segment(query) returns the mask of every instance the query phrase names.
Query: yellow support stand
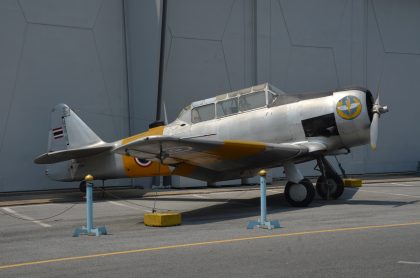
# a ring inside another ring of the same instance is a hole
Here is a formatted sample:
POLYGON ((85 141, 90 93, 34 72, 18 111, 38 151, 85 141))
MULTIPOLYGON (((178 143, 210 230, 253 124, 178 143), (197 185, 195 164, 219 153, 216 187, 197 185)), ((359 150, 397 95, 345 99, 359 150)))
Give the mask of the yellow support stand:
POLYGON ((156 212, 148 213, 144 214, 144 223, 146 226, 159 227, 166 227, 180 225, 182 220, 181 214, 177 212, 170 211, 168 212, 156 212))
POLYGON ((357 179, 347 178, 348 179, 343 179, 344 185, 346 187, 361 187, 362 185, 362 181, 361 179, 357 179))

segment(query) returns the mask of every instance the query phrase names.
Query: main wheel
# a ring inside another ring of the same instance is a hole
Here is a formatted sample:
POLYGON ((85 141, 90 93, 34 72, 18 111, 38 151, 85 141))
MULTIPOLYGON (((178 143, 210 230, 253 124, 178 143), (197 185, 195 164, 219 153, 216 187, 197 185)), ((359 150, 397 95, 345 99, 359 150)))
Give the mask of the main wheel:
POLYGON ((307 178, 302 179, 299 183, 303 184, 307 184, 308 186, 312 186, 313 188, 313 183, 307 178))
POLYGON ((81 181, 80 186, 79 184, 79 189, 82 193, 86 193, 86 181, 81 181))
POLYGON ((322 199, 327 200, 333 200, 337 199, 343 194, 344 190, 344 184, 342 179, 337 175, 333 175, 331 176, 326 176, 328 177, 320 176, 318 179, 316 185, 316 190, 318 194, 322 199))
POLYGON ((298 183, 288 182, 286 185, 285 190, 284 192, 286 201, 291 205, 295 207, 305 207, 309 205, 312 201, 314 198, 315 194, 315 190, 312 184, 309 180, 305 179, 298 183))

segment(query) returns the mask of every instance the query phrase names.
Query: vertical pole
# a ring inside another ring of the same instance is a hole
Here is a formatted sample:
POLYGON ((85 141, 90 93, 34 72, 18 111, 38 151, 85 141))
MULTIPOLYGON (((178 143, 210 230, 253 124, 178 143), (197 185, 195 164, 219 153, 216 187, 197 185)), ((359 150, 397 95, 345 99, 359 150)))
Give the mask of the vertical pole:
POLYGON ((88 232, 91 232, 93 228, 93 189, 93 185, 92 183, 88 181, 86 184, 86 212, 87 224, 86 229, 87 227, 88 232))
MULTIPOLYGON (((165 43, 166 31, 167 23, 166 25, 167 15, 167 4, 168 6, 167 0, 162 0, 161 29, 160 49, 159 64, 158 87, 157 98, 156 121, 159 121, 161 118, 162 101, 163 87, 163 82, 165 62, 165 43)), ((156 181, 156 185, 162 187, 165 185, 165 180, 169 184, 171 184, 171 177, 166 178, 162 176, 155 177, 159 180, 156 181)), ((166 111, 166 106, 165 108, 164 114, 165 118, 165 125, 168 125, 166 111)))
POLYGON ((162 5, 161 26, 161 35, 160 48, 159 69, 158 89, 157 96, 157 101, 156 120, 160 120, 161 118, 162 95, 163 85, 163 81, 164 65, 165 65, 164 61, 165 45, 166 23, 167 11, 167 0, 162 0, 162 5))
POLYGON ((73 233, 73 237, 77 237, 82 234, 88 235, 92 235, 93 234, 97 236, 102 235, 106 235, 107 231, 105 227, 104 226, 95 228, 93 226, 93 181, 94 179, 92 175, 88 174, 85 178, 86 186, 86 227, 80 227, 75 229, 73 233))
POLYGON ((132 135, 132 129, 131 116, 132 118, 131 109, 131 103, 130 99, 131 93, 130 91, 132 86, 130 74, 131 74, 130 66, 129 47, 129 39, 127 34, 128 30, 127 25, 128 27, 127 20, 127 12, 128 8, 126 5, 127 0, 123 0, 122 3, 123 26, 123 31, 125 58, 125 81, 127 96, 127 103, 128 125, 128 135, 132 135))
POLYGON ((257 220, 259 221, 250 221, 247 226, 247 229, 251 229, 255 227, 270 229, 280 228, 280 224, 278 220, 270 221, 269 222, 267 218, 266 197, 266 176, 267 172, 265 170, 261 170, 260 172, 259 170, 260 182, 260 219, 257 220))
POLYGON ((260 220, 261 224, 264 224, 267 220, 267 216, 266 218, 267 213, 266 206, 266 180, 265 175, 261 175, 260 178, 260 195, 261 195, 260 199, 261 205, 261 216, 260 220))

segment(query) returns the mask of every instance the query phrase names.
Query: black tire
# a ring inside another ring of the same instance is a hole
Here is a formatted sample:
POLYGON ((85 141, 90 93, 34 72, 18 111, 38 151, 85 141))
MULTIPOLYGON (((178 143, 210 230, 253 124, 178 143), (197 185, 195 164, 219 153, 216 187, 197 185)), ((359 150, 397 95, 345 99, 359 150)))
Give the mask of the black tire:
POLYGON ((86 181, 81 181, 80 186, 79 184, 79 189, 82 193, 86 193, 86 181))
POLYGON ((309 186, 312 186, 313 188, 313 184, 309 179, 305 178, 303 179, 298 183, 306 184, 305 183, 309 186))
POLYGON ((342 179, 337 175, 331 175, 326 177, 322 176, 319 177, 316 184, 316 190, 318 194, 322 199, 327 200, 335 200, 337 199, 343 194, 344 190, 344 183, 342 179))
POLYGON ((284 193, 286 201, 292 206, 297 207, 305 207, 309 205, 313 200, 315 196, 315 190, 312 184, 309 180, 305 179, 298 183, 288 182, 286 185, 284 193), (296 196, 300 194, 303 194, 300 196, 296 196), (298 190, 299 192, 295 191, 298 190))

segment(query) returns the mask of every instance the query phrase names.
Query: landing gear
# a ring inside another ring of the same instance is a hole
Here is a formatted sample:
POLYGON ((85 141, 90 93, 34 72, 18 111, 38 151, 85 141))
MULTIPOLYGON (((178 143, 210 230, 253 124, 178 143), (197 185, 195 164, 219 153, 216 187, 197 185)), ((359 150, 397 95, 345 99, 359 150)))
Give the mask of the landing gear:
POLYGON ((327 200, 334 200, 339 198, 343 194, 344 190, 344 182, 340 177, 335 171, 330 163, 323 156, 317 159, 319 169, 323 175, 318 178, 316 185, 316 190, 318 194, 322 199, 327 200))
MULTIPOLYGON (((84 193, 85 195, 86 193, 86 186, 87 188, 86 181, 84 180, 80 182, 79 187, 80 192, 84 193)), ((104 184, 105 180, 102 180, 102 198, 105 198, 105 186, 104 184)), ((93 182, 92 185, 93 187, 93 182)))
MULTIPOLYGON (((315 196, 315 189, 310 180, 304 178, 300 172, 293 163, 290 162, 283 165, 287 177, 289 181, 286 185, 284 193, 286 201, 291 205, 295 207, 306 207, 312 202, 315 196)), ((322 176, 318 178, 316 185, 316 191, 323 200, 334 200, 339 198, 344 193, 344 182, 336 172, 330 163, 322 156, 317 159, 318 170, 322 173, 322 176)))
POLYGON ((286 201, 291 205, 295 207, 305 207, 309 205, 311 203, 315 196, 315 190, 312 184, 309 180, 305 179, 303 179, 300 183, 288 182, 286 185, 285 190, 284 192, 286 201))
POLYGON ((313 200, 315 196, 315 190, 310 180, 304 178, 300 172, 293 163, 287 163, 283 165, 287 177, 289 181, 286 185, 284 193, 286 201, 291 205, 295 207, 305 207, 309 205, 313 200))
POLYGON ((83 180, 83 182, 82 180, 79 186, 79 190, 83 193, 86 193, 86 181, 83 180))
POLYGON ((338 176, 328 176, 326 177, 322 176, 318 178, 316 185, 316 190, 318 194, 322 199, 327 200, 333 200, 337 199, 343 194, 344 190, 344 185, 342 179, 338 176))

